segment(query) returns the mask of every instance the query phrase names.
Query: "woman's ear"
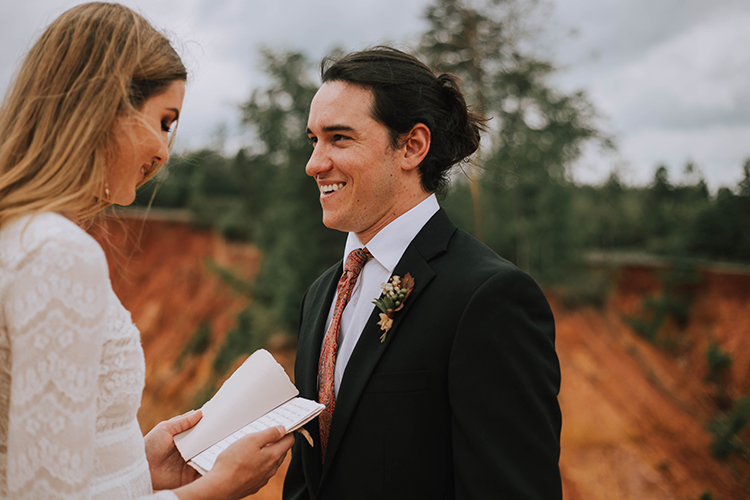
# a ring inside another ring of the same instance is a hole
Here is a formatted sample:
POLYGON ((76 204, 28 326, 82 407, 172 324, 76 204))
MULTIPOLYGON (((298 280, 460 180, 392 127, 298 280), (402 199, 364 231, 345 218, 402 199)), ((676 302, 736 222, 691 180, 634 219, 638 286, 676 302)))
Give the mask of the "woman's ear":
POLYGON ((403 161, 402 168, 409 170, 416 168, 423 160, 430 148, 431 140, 431 133, 429 128, 425 125, 421 123, 417 123, 404 137, 403 146, 403 161))

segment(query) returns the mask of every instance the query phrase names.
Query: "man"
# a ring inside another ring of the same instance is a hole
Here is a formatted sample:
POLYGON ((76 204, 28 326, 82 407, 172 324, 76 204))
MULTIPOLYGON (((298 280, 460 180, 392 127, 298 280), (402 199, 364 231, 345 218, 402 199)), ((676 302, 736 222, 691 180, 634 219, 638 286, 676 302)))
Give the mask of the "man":
POLYGON ((434 192, 444 188, 449 168, 477 150, 483 119, 469 111, 452 75, 436 75, 417 59, 394 49, 380 47, 348 55, 323 69, 323 84, 312 101, 307 131, 314 148, 305 170, 319 184, 324 225, 349 233, 343 260, 314 281, 303 299, 295 374, 301 396, 326 402, 327 410, 307 426, 315 445, 297 439, 284 487, 285 500, 318 499, 561 499, 561 485, 558 465, 561 418, 557 398, 561 376, 554 346, 554 322, 547 301, 533 280, 453 224, 437 203, 434 192), (389 288, 397 294, 384 313, 372 304, 389 288))

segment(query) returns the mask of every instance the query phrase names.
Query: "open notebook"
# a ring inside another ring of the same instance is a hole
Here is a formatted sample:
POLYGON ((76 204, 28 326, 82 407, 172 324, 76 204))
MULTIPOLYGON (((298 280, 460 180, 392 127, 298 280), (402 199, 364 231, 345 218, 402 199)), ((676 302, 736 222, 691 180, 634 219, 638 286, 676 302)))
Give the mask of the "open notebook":
POLYGON ((242 436, 278 425, 283 425, 288 433, 295 431, 314 418, 324 409, 324 405, 296 396, 300 394, 283 369, 268 351, 260 349, 248 357, 202 408, 203 417, 195 427, 174 436, 175 444, 184 459, 203 475, 210 470, 219 454, 231 444, 242 436))

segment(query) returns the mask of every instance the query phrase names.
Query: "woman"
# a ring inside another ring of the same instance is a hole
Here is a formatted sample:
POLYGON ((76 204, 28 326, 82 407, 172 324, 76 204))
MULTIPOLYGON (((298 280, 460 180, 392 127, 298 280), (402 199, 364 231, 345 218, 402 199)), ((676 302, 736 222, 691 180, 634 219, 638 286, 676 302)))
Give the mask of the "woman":
POLYGON ((277 427, 245 438, 223 452, 210 472, 201 478, 182 460, 173 443, 173 435, 194 426, 201 417, 198 411, 160 423, 143 439, 136 418, 144 381, 145 366, 138 332, 112 290, 103 249, 77 225, 112 203, 126 206, 134 200, 136 187, 152 177, 169 156, 169 133, 180 116, 186 77, 185 68, 167 39, 131 10, 117 4, 91 3, 72 8, 52 23, 29 51, 0 110, 0 498, 24 499, 141 498, 163 489, 153 498, 208 499, 234 499, 256 492, 274 474, 294 440, 277 427))

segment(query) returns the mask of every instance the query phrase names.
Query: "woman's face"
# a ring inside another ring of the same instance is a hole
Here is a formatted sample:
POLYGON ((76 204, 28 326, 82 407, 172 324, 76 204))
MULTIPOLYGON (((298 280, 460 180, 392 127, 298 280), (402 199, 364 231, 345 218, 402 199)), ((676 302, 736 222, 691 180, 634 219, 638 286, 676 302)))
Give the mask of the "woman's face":
POLYGON ((112 161, 107 177, 109 196, 102 196, 111 203, 124 206, 129 205, 134 201, 136 187, 140 185, 149 172, 154 162, 166 163, 169 155, 168 148, 169 132, 179 117, 185 91, 185 82, 176 79, 165 91, 146 100, 138 113, 122 117, 116 125, 115 144, 112 161))

